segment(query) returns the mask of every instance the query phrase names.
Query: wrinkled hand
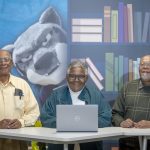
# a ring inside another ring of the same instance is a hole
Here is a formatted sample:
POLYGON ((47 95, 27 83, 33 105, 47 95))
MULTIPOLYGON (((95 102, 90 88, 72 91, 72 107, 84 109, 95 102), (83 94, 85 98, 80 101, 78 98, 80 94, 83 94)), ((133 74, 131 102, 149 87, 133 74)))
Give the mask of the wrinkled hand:
POLYGON ((22 126, 20 121, 18 119, 14 119, 10 121, 7 128, 10 129, 14 129, 21 128, 21 126, 22 126))
POLYGON ((4 119, 0 121, 0 128, 3 129, 7 129, 8 125, 10 121, 10 119, 4 119))
POLYGON ((130 119, 125 119, 127 120, 122 121, 120 124, 121 127, 126 128, 133 128, 135 123, 130 119))
POLYGON ((4 119, 0 121, 0 128, 3 129, 14 129, 21 128, 21 126, 22 126, 20 121, 17 119, 4 119))
POLYGON ((150 128, 150 121, 142 120, 140 121, 135 124, 135 128, 150 128))

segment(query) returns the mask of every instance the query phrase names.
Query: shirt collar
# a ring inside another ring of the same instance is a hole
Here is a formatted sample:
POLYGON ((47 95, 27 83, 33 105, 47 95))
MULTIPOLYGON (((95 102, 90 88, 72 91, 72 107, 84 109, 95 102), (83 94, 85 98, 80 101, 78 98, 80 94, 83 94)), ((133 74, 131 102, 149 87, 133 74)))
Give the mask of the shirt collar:
POLYGON ((16 82, 13 75, 11 73, 10 75, 8 84, 10 84, 15 87, 16 87, 16 82))
POLYGON ((140 78, 139 83, 139 89, 142 89, 144 86, 140 78))

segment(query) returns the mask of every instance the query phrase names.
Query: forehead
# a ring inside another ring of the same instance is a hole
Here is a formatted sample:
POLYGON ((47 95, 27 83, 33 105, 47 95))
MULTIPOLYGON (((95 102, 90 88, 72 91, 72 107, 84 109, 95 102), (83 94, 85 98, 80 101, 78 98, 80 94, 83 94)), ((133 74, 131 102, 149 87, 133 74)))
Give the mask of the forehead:
POLYGON ((85 70, 81 67, 71 67, 70 69, 70 73, 85 73, 85 70))
POLYGON ((10 57, 10 56, 9 52, 5 51, 1 51, 0 49, 0 57, 10 57))
POLYGON ((146 62, 150 62, 150 55, 149 55, 142 57, 141 62, 141 63, 146 62))

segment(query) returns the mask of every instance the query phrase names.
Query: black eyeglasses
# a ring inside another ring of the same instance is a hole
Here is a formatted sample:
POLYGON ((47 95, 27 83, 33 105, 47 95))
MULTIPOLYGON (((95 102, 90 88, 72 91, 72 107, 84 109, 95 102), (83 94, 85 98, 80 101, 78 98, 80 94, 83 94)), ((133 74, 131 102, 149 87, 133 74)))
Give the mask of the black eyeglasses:
POLYGON ((80 80, 84 80, 86 76, 87 75, 78 75, 72 74, 68 74, 69 79, 72 80, 76 80, 76 79, 80 80))
POLYGON ((0 57, 0 63, 5 62, 10 62, 11 58, 9 57, 0 57))

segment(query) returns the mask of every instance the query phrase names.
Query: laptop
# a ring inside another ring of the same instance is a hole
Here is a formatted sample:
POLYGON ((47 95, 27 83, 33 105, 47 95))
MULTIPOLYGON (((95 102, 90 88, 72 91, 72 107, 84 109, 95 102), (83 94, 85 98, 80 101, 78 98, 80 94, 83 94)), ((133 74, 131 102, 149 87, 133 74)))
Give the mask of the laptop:
POLYGON ((56 108, 56 127, 57 131, 63 131, 61 132, 72 131, 77 131, 82 132, 80 131, 97 132, 98 130, 98 105, 57 105, 56 108))

